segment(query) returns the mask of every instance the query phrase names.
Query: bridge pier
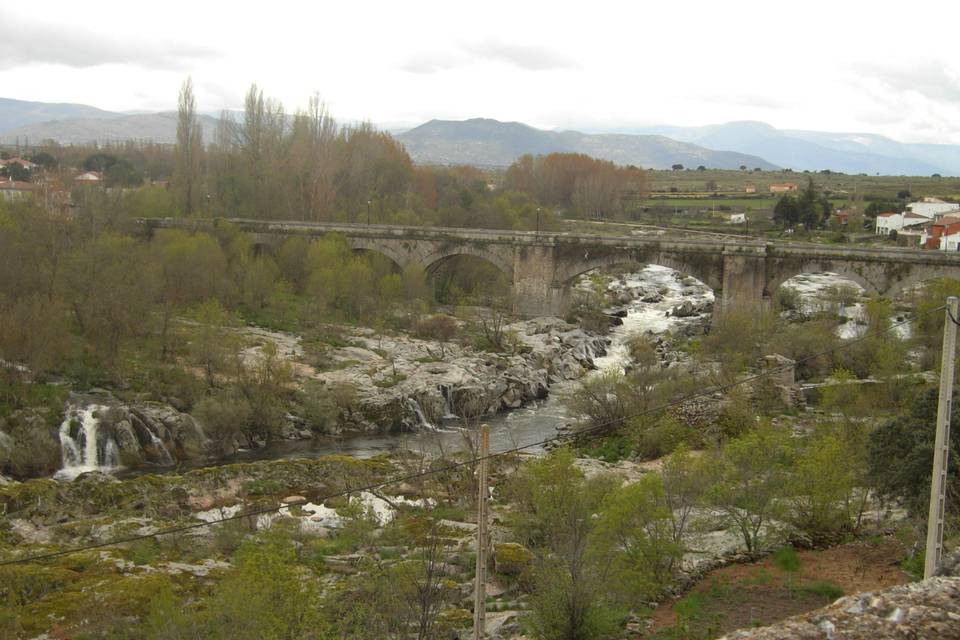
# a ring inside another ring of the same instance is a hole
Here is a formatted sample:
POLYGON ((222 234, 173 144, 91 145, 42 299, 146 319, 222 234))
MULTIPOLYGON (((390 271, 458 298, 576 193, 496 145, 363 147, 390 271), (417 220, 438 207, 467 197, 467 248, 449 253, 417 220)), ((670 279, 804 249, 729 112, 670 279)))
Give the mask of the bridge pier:
POLYGON ((513 271, 513 312, 527 317, 546 316, 563 316, 569 308, 569 289, 566 284, 555 280, 556 271, 555 248, 552 244, 546 244, 522 245, 515 248, 513 271))
POLYGON ((725 251, 723 257, 722 289, 716 292, 713 317, 717 320, 730 313, 741 310, 763 313, 764 308, 766 277, 766 257, 762 252, 746 253, 740 251, 729 253, 725 251))

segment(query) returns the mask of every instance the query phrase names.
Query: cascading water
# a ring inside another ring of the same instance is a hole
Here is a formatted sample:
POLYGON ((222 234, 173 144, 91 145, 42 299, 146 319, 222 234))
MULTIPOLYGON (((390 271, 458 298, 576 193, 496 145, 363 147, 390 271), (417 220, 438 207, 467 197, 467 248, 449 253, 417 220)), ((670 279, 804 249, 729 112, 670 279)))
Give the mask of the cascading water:
POLYGON ((107 408, 101 405, 88 405, 84 407, 69 407, 60 428, 59 435, 61 444, 63 468, 57 472, 56 477, 63 478, 73 478, 85 472, 94 471, 108 471, 119 466, 119 453, 116 445, 112 438, 98 438, 99 419, 95 416, 99 412, 107 408))
POLYGON ((151 431, 149 433, 154 451, 155 463, 166 466, 175 464, 174 458, 169 452, 162 440, 151 431))
POLYGON ((437 385, 440 393, 444 400, 444 414, 442 418, 444 420, 459 420, 459 417, 453 411, 451 400, 450 386, 443 384, 437 385))
POLYGON ((406 403, 408 407, 414 414, 417 420, 417 427, 430 430, 436 430, 435 426, 427 420, 422 408, 416 400, 412 398, 407 398, 406 403))
POLYGON ((678 305, 688 301, 699 306, 713 301, 713 292, 705 285, 698 283, 685 283, 674 270, 656 265, 648 265, 639 272, 628 274, 610 285, 610 291, 631 291, 631 299, 627 306, 627 313, 621 325, 614 328, 610 335, 611 340, 606 355, 593 359, 598 371, 622 371, 629 361, 628 342, 631 337, 639 332, 654 335, 665 334, 699 318, 680 318, 670 315, 671 310, 678 305))

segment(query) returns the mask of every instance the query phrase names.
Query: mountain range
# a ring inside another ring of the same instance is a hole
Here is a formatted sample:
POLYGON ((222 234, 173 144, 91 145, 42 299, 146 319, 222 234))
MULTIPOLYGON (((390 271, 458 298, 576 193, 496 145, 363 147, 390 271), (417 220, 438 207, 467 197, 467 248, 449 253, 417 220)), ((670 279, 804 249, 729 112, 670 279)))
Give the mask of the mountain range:
POLYGON ((802 170, 818 170, 827 169, 854 174, 860 173, 890 175, 960 175, 960 145, 902 143, 880 135, 867 133, 837 133, 801 130, 779 130, 766 123, 752 121, 741 121, 722 124, 694 127, 661 126, 624 130, 634 134, 657 134, 709 148, 719 148, 758 155, 779 166, 802 170))
MULTIPOLYGON (((525 153, 578 152, 619 163, 661 169, 680 163, 685 166, 732 169, 742 166, 767 169, 787 168, 816 171, 826 169, 840 172, 894 175, 960 175, 960 145, 903 143, 872 133, 841 133, 778 129, 764 122, 744 121, 695 127, 665 126, 578 131, 547 131, 519 123, 479 118, 460 121, 433 120, 396 135, 416 162, 426 164, 468 164, 503 168, 525 153)), ((174 143, 176 136, 176 113, 119 113, 80 104, 34 102, 0 98, 0 145, 51 140, 64 144, 133 140, 150 140, 160 143, 174 143)), ((216 126, 217 117, 204 113, 201 118, 208 141, 216 126)))
POLYGON ((463 121, 432 120, 397 136, 415 161, 426 164, 471 164, 481 166, 507 166, 522 154, 545 154, 555 152, 576 152, 626 165, 630 164, 647 168, 669 168, 674 164, 695 167, 701 165, 717 168, 734 169, 742 165, 772 169, 779 168, 762 158, 750 154, 711 149, 659 135, 605 134, 588 134, 575 131, 545 131, 520 123, 477 118, 463 121))

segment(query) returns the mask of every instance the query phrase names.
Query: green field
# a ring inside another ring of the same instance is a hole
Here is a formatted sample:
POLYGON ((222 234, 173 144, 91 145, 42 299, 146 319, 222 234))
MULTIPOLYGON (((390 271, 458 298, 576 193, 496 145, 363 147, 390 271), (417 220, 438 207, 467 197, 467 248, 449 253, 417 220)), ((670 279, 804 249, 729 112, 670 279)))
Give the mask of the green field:
POLYGON ((774 199, 768 188, 774 183, 793 182, 801 186, 811 177, 818 188, 828 190, 835 196, 846 199, 894 199, 900 190, 910 190, 914 198, 928 196, 946 198, 960 198, 960 178, 950 177, 941 178, 913 176, 878 176, 777 171, 693 170, 672 171, 666 170, 651 170, 647 172, 651 197, 670 195, 708 196, 715 192, 720 195, 741 199, 744 195, 744 187, 750 183, 757 188, 756 199, 761 201, 774 199), (709 181, 716 184, 716 190, 706 188, 709 181))

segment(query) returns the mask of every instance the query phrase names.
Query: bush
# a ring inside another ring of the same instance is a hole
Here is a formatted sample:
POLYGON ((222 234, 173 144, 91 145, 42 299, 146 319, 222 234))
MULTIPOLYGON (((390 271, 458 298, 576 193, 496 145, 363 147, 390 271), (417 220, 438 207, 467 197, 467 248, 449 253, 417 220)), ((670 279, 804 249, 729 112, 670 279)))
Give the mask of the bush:
POLYGON ((205 398, 196 405, 193 414, 203 425, 206 433, 222 456, 235 452, 240 438, 252 418, 252 408, 244 396, 235 390, 230 390, 219 393, 215 396, 205 398))

